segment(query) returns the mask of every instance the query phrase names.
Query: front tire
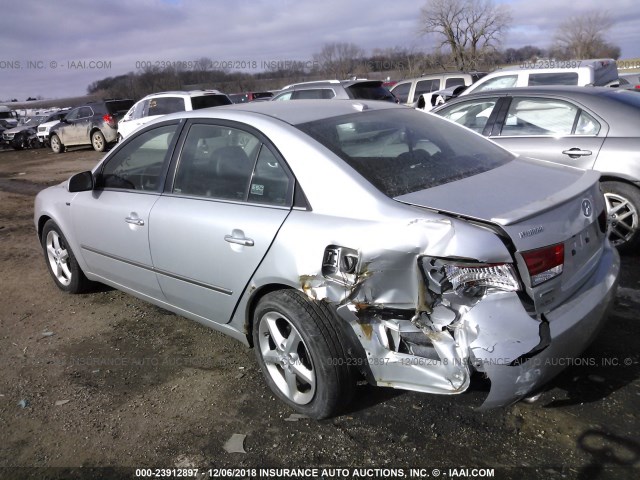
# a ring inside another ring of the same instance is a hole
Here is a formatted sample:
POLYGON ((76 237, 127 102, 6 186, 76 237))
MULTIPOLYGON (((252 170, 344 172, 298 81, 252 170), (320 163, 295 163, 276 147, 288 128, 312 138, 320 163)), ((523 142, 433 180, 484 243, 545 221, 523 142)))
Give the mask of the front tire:
POLYGON ((42 246, 48 269, 56 284, 63 291, 74 294, 86 291, 90 288, 91 283, 86 277, 80 267, 63 234, 53 220, 48 220, 44 226, 41 239, 42 246))
POLYGON ((64 147, 59 137, 55 134, 52 134, 50 138, 50 143, 53 153, 58 154, 62 153, 64 151, 64 147))
POLYGON ((609 230, 609 238, 612 244, 617 247, 620 253, 628 253, 637 252, 640 245, 640 190, 634 186, 621 182, 610 181, 606 182, 602 182, 602 188, 605 198, 608 216, 609 230))
POLYGON ((312 302, 297 290, 282 290, 268 294, 259 301, 254 314, 253 337, 257 359, 269 387, 277 397, 297 411, 312 418, 321 419, 335 415, 349 403, 356 387, 348 363, 346 350, 334 324, 334 316, 325 304, 312 302))
POLYGON ((92 134, 91 139, 92 145, 95 151, 102 152, 104 152, 106 147, 106 141, 104 135, 99 131, 97 131, 92 134))

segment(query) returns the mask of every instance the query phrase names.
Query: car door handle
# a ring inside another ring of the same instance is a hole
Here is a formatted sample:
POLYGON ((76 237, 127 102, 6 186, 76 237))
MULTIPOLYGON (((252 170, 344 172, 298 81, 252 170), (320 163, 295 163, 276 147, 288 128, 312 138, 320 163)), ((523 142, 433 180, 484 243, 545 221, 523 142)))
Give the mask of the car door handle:
POLYGON ((581 156, 587 156, 592 155, 592 151, 588 150, 582 150, 578 148, 573 148, 566 150, 562 151, 562 153, 569 156, 573 158, 577 158, 581 156))
POLYGON ((249 238, 240 237, 232 235, 225 235, 224 240, 229 243, 237 244, 250 247, 250 246, 254 246, 254 240, 249 238))
POLYGON ((125 220, 127 223, 139 226, 144 226, 145 223, 143 219, 131 217, 126 217, 125 220))

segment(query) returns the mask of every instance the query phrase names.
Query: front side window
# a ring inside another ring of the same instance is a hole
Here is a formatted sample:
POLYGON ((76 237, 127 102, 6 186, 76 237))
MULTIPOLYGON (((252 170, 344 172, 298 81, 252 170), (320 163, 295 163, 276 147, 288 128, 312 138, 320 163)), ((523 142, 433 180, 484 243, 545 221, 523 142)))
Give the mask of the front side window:
POLYGON ((574 123, 579 110, 576 106, 561 100, 536 98, 514 98, 511 103, 501 132, 501 136, 564 136, 572 134, 574 123))
POLYGON ((504 75, 502 76, 496 77, 488 80, 480 85, 472 91, 477 92, 486 91, 494 89, 516 87, 518 75, 504 75))
POLYGON ((147 112, 149 103, 149 100, 145 100, 138 102, 133 108, 133 113, 131 117, 131 119, 138 119, 147 116, 147 112))
POLYGON ((469 177, 501 166, 515 158, 509 152, 467 130, 435 117, 410 109, 388 109, 367 111, 300 124, 295 126, 332 151, 384 194, 392 198, 469 177))
POLYGON ((411 85, 410 81, 409 83, 404 83, 394 86, 391 91, 399 101, 401 103, 408 103, 408 99, 410 91, 411 85))
POLYGON ((487 122, 497 103, 498 97, 493 98, 485 98, 478 100, 469 101, 453 105, 438 112, 443 117, 456 122, 481 134, 487 122))
POLYGON ((293 93, 293 91, 289 91, 291 92, 286 92, 278 95, 272 100, 276 101, 282 101, 291 100, 291 97, 293 93))
POLYGON ((78 114, 80 109, 78 108, 79 109, 74 109, 69 112, 65 117, 65 120, 70 121, 76 120, 78 118, 78 114))
POLYGON ((98 187, 117 189, 148 191, 157 191, 160 186, 160 179, 165 165, 169 157, 169 149, 178 126, 174 124, 156 128, 143 133, 133 138, 119 149, 105 164, 99 177, 98 187))

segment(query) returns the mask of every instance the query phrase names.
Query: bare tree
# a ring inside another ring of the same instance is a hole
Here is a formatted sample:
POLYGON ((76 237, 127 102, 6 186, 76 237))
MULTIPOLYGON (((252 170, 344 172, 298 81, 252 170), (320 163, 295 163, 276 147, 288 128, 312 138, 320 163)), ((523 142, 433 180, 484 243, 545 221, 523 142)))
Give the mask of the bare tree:
POLYGON ((506 5, 495 5, 492 0, 428 0, 421 10, 420 21, 420 34, 437 34, 441 40, 438 48, 449 48, 455 66, 461 70, 468 70, 476 68, 482 62, 485 55, 494 51, 500 43, 504 34, 509 27, 511 16, 509 9, 506 5))
POLYGON ((593 11, 575 17, 571 17, 560 24, 556 32, 553 51, 559 53, 562 57, 580 59, 619 56, 619 47, 608 43, 605 39, 606 34, 613 24, 611 17, 607 12, 593 11))
POLYGON ((314 60, 319 63, 322 69, 327 74, 337 79, 345 79, 351 74, 355 74, 361 66, 364 55, 364 51, 359 47, 352 43, 338 43, 327 43, 321 49, 320 53, 314 54, 314 60))

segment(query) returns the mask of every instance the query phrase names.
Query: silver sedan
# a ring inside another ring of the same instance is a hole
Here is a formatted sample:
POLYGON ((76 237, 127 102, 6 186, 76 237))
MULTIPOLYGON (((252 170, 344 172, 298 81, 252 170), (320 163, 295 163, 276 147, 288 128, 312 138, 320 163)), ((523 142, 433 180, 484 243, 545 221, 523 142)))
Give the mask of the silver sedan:
POLYGON ((35 206, 35 223, 49 271, 58 287, 69 294, 88 290, 93 282, 105 283, 225 333, 253 348, 267 383, 276 396, 298 411, 318 419, 334 415, 348 404, 358 378, 376 385, 437 394, 458 394, 468 389, 474 372, 486 376, 492 384, 484 408, 507 405, 534 394, 592 341, 605 319, 617 285, 619 257, 606 238, 606 213, 597 173, 520 158, 457 125, 434 116, 385 102, 344 100, 253 103, 170 115, 156 120, 113 149, 93 171, 76 174, 66 182, 38 193, 35 206))
POLYGON ((437 114, 461 124, 488 137, 514 153, 581 168, 598 170, 602 173, 601 182, 608 208, 611 241, 622 252, 637 252, 640 247, 640 135, 637 126, 640 121, 640 97, 638 93, 612 88, 556 86, 552 87, 534 87, 494 90, 460 97, 432 111, 437 114))

